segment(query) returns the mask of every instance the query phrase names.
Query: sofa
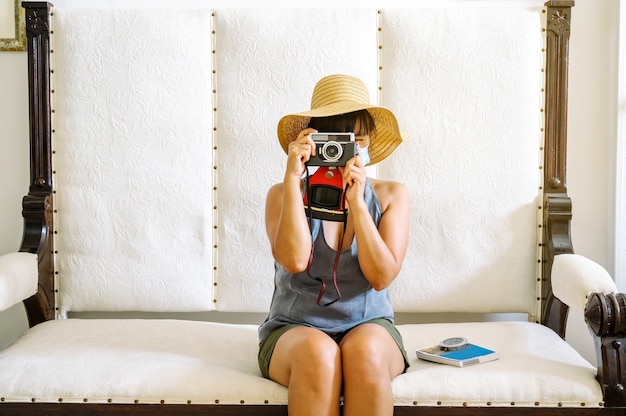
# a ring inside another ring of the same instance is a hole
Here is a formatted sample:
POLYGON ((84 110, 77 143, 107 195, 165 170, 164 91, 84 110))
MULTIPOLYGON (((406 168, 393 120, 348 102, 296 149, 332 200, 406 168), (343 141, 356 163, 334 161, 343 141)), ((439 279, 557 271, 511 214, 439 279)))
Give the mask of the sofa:
POLYGON ((570 231, 572 204, 566 185, 568 51, 573 1, 553 0, 543 4, 535 1, 489 2, 450 2, 399 8, 283 8, 184 8, 57 8, 47 2, 26 2, 30 129, 30 186, 23 200, 24 236, 19 251, 0 257, 0 311, 24 301, 30 328, 0 354, 0 415, 148 415, 286 415, 287 389, 262 377, 257 365, 258 326, 267 312, 273 288, 273 263, 262 220, 265 195, 271 184, 281 180, 285 157, 276 140, 276 124, 280 116, 306 106, 315 81, 328 73, 347 73, 365 80, 373 101, 393 110, 408 137, 388 159, 370 168, 372 176, 406 183, 411 197, 410 241, 404 267, 391 288, 397 324, 411 361, 408 371, 392 380, 396 415, 622 415, 626 413, 625 370, 626 299, 603 267, 574 252, 570 231), (499 360, 460 368, 421 360, 414 352, 451 337, 461 337, 499 352, 499 360), (564 339, 569 308, 584 316, 597 348, 597 363, 590 363, 564 339))

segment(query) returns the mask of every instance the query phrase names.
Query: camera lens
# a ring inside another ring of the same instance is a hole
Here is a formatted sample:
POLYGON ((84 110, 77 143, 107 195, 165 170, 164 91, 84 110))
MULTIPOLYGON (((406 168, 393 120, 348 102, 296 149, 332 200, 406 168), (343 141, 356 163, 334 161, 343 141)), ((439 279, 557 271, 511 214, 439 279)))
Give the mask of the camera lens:
POLYGON ((310 194, 312 205, 328 209, 332 209, 336 210, 340 209, 341 204, 342 192, 341 190, 332 186, 322 185, 313 185, 311 188, 310 194))
POLYGON ((341 145, 337 142, 333 141, 329 141, 322 146, 321 153, 322 155, 327 161, 332 162, 339 160, 343 154, 343 149, 341 145))

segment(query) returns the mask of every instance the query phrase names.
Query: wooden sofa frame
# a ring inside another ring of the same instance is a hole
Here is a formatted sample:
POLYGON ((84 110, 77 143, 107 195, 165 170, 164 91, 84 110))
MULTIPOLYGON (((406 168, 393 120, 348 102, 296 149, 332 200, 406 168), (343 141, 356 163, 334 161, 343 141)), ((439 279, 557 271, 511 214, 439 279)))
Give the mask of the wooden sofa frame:
MULTIPOLYGON (((54 110, 51 106, 50 60, 49 17, 52 4, 44 2, 24 2, 27 29, 31 159, 29 192, 23 200, 24 236, 20 251, 39 254, 39 288, 37 294, 24 301, 30 327, 55 318, 54 249, 52 235, 56 230, 53 222, 54 198, 51 139, 52 131, 51 116, 54 110)), ((543 274, 541 301, 543 309, 542 323, 564 338, 569 308, 552 294, 550 272, 555 254, 574 253, 570 232, 572 205, 566 186, 566 165, 568 62, 571 10, 574 0, 552 0, 545 3, 548 16, 545 69, 546 73, 545 96, 545 149, 543 205, 543 274)), ((598 408, 487 407, 396 407, 395 415, 524 415, 531 413, 538 415, 625 415, 626 409, 626 297, 622 294, 609 295, 595 294, 589 298, 585 316, 596 342, 598 362, 598 380, 604 393, 604 405, 598 408)), ((0 415, 92 415, 115 414, 154 415, 287 415, 287 406, 138 404, 134 405, 57 403, 0 403, 0 415)))

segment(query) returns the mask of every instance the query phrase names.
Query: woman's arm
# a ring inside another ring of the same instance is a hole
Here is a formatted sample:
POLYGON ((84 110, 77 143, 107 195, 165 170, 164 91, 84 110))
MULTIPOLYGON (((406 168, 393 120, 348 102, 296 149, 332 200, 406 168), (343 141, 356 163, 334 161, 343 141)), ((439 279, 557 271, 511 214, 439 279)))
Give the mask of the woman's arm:
POLYGON ((348 162, 342 171, 344 183, 348 185, 346 194, 349 210, 349 215, 352 219, 357 246, 359 264, 365 277, 375 290, 381 290, 389 286, 399 273, 406 253, 408 243, 409 213, 409 196, 408 189, 399 182, 370 180, 383 210, 381 219, 377 227, 372 218, 364 199, 364 191, 367 180, 367 173, 358 155, 348 162))
POLYGON ((301 177, 306 168, 304 164, 315 150, 315 146, 309 135, 315 129, 306 129, 299 134, 297 139, 289 144, 287 166, 283 183, 275 185, 270 189, 267 195, 265 216, 266 228, 274 259, 292 273, 304 271, 308 265, 311 249, 311 234, 305 214, 301 188, 301 177))
POLYGON ((377 229, 370 215, 365 204, 357 204, 356 207, 350 206, 350 213, 353 217, 354 227, 357 245, 359 263, 364 275, 375 290, 386 289, 400 272, 406 252, 408 241, 409 215, 409 198, 408 191, 404 185, 396 182, 378 182, 377 189, 377 194, 384 210, 377 229))

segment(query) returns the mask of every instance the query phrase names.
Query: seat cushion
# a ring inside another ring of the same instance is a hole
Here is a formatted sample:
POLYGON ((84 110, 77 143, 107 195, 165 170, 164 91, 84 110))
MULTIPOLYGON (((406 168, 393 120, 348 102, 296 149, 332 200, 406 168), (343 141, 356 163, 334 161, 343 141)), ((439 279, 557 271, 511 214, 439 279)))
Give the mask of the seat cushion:
POLYGON ((498 351, 501 359, 487 363, 461 368, 414 359, 407 373, 394 380, 394 392, 397 404, 401 404, 469 406, 557 406, 592 407, 601 405, 602 393, 599 383, 595 380, 596 369, 568 344, 549 328, 538 324, 526 322, 483 322, 471 323, 403 325, 399 327, 409 354, 414 358, 416 349, 438 344, 442 339, 459 336, 467 338, 471 342, 498 351))
MULTIPOLYGON (((125 403, 286 404, 287 390, 276 383, 262 378, 257 365, 257 326, 176 320, 102 319, 70 319, 46 322, 30 329, 12 345, 0 353, 0 399, 7 402, 43 401, 125 403)), ((393 381, 396 405, 450 405, 483 406, 487 405, 524 406, 599 406, 603 395, 595 378, 595 369, 552 331, 540 325, 526 322, 489 322, 479 323, 399 325, 412 364, 408 371, 393 381), (473 342, 498 350, 502 357, 497 361, 461 368, 422 361, 416 358, 415 350, 451 336, 463 336, 473 342)))

